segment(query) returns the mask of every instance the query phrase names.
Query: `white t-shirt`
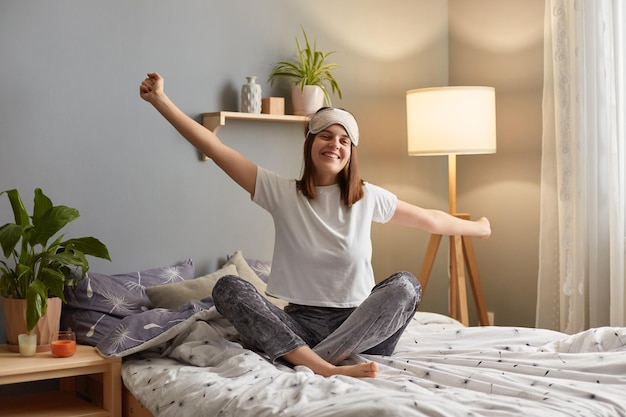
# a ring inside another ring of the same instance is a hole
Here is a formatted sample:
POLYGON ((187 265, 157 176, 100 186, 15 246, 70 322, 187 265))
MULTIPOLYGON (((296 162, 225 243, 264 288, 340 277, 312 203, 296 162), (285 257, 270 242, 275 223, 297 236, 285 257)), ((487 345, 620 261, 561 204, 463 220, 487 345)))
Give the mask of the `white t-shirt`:
POLYGON ((332 307, 356 307, 369 295, 375 283, 371 262, 372 249, 371 240, 371 221, 384 223, 390 220, 397 206, 397 197, 385 189, 368 183, 364 184, 364 197, 348 209, 342 202, 339 185, 316 187, 317 197, 311 201, 296 190, 296 180, 283 177, 259 166, 253 200, 272 215, 275 227, 275 242, 272 266, 267 289, 269 294, 296 304, 332 307))

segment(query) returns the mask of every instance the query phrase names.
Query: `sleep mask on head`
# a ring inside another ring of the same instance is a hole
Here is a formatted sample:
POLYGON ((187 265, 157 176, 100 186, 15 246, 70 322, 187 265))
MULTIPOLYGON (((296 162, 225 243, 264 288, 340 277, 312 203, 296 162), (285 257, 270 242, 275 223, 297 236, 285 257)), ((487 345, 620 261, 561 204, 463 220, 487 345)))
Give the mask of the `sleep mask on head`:
POLYGON ((346 131, 353 145, 357 147, 359 139, 359 132, 357 123, 352 114, 344 110, 336 108, 326 108, 319 111, 312 116, 309 122, 309 134, 317 134, 332 125, 337 124, 342 126, 346 131))

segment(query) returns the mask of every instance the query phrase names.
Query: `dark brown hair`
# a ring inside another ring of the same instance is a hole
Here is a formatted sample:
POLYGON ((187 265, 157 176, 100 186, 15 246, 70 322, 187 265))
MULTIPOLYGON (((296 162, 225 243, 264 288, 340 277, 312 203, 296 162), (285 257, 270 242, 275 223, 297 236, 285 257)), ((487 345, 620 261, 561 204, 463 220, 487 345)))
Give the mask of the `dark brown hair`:
MULTIPOLYGON (((343 202, 347 207, 351 207, 355 203, 363 197, 363 181, 359 175, 357 148, 351 142, 351 152, 348 162, 342 171, 337 174, 338 182, 341 192, 341 197, 343 202)), ((302 177, 296 183, 297 189, 306 197, 310 199, 315 199, 317 195, 314 182, 315 174, 315 169, 311 154, 312 146, 316 136, 317 135, 309 133, 309 122, 305 123, 305 135, 306 139, 304 145, 303 159, 304 163, 302 177)), ((317 111, 325 109, 323 108, 317 111)))

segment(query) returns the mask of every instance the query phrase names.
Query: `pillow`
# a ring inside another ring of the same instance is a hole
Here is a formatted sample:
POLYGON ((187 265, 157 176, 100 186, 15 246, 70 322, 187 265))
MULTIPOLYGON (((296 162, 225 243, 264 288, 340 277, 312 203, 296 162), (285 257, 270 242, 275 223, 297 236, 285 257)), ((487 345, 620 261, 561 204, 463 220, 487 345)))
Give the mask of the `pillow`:
POLYGON ((145 292, 146 287, 191 279, 195 276, 195 269, 192 259, 187 260, 173 265, 154 268, 142 271, 121 274, 109 275, 92 272, 88 272, 83 280, 73 289, 67 288, 64 294, 67 302, 63 307, 62 324, 65 328, 70 327, 76 332, 77 342, 95 346, 105 333, 117 325, 121 319, 150 309, 153 305, 145 292))
POLYGON ((254 259, 250 259, 246 258, 246 262, 255 273, 261 280, 267 284, 268 282, 269 275, 271 271, 271 262, 263 261, 254 259))
POLYGON ((238 276, 252 284, 259 292, 259 293, 264 294, 267 286, 256 274, 248 264, 245 259, 241 251, 237 250, 232 256, 228 257, 228 260, 224 266, 234 265, 236 267, 238 276))
POLYGON ((188 303, 192 300, 199 300, 211 296, 213 288, 218 279, 225 275, 237 275, 238 271, 235 265, 229 265, 210 274, 193 279, 169 284, 150 287, 145 289, 147 295, 155 308, 163 308, 171 310, 176 310, 183 305, 188 303))
POLYGON ((267 284, 260 279, 248 264, 240 250, 238 250, 231 256, 229 258, 227 262, 224 266, 235 265, 237 269, 238 276, 252 284, 259 292, 263 296, 279 308, 283 308, 287 305, 286 301, 276 298, 266 294, 266 290, 267 284))
POLYGON ((117 325, 121 322, 122 318, 108 314, 86 309, 77 309, 64 305, 62 309, 61 324, 62 322, 62 329, 71 329, 75 331, 76 341, 81 344, 95 346, 100 340, 113 332, 117 325))

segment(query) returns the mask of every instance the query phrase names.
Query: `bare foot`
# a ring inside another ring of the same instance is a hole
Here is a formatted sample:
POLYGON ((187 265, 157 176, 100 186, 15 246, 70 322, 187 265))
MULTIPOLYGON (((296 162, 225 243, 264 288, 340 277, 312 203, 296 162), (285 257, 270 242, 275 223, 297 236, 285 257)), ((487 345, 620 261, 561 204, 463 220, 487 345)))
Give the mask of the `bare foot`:
POLYGON ((326 361, 316 354, 312 349, 305 345, 298 348, 284 355, 283 358, 294 365, 302 365, 307 367, 312 370, 315 374, 321 375, 326 377, 334 375, 343 375, 355 377, 361 377, 376 378, 378 370, 378 364, 375 362, 368 362, 351 365, 336 366, 326 361))
POLYGON ((375 362, 368 362, 354 365, 336 366, 320 372, 320 375, 328 377, 334 375, 343 375, 361 378, 365 377, 370 378, 374 378, 377 376, 378 368, 378 364, 375 362))

